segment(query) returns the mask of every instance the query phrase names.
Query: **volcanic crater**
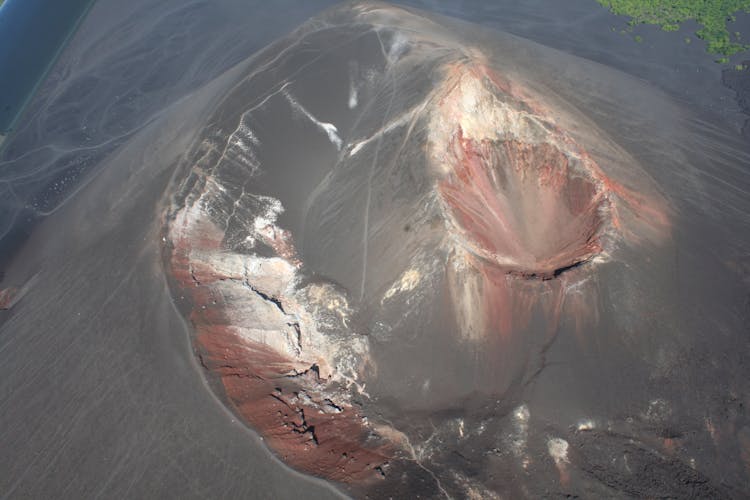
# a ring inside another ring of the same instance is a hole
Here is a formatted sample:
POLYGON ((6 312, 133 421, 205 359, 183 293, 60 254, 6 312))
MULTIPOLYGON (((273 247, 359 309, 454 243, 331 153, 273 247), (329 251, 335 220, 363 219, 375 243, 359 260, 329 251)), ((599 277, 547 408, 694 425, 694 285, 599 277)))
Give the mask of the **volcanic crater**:
POLYGON ((591 259, 601 250, 601 231, 607 225, 610 203, 606 189, 596 178, 590 159, 581 154, 577 146, 542 115, 537 115, 523 98, 514 96, 511 85, 484 67, 471 64, 450 69, 450 74, 459 74, 452 82, 449 76, 446 86, 450 89, 441 97, 433 123, 433 148, 445 150, 433 152, 433 156, 443 168, 438 188, 449 224, 459 235, 458 241, 473 254, 511 274, 532 278, 550 279, 591 259))

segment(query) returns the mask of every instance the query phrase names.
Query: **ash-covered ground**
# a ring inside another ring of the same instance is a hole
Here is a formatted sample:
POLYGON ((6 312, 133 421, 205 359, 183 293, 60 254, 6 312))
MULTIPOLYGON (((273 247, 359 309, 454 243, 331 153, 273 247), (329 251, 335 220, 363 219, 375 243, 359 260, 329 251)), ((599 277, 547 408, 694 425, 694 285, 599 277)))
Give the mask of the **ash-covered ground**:
MULTIPOLYGON (((632 64, 634 76, 517 36, 415 9, 360 1, 328 9, 252 56, 236 44, 247 25, 240 20, 208 50, 180 51, 194 65, 178 74, 182 97, 160 103, 170 86, 138 84, 148 101, 133 114, 133 128, 94 146, 91 167, 75 193, 60 187, 36 212, 47 215, 6 268, 2 333, 4 416, 3 442, 20 451, 7 459, 7 495, 42 495, 77 471, 64 494, 222 496, 352 495, 356 497, 743 497, 750 481, 749 377, 747 332, 750 265, 748 150, 739 133, 740 113, 716 109, 731 91, 678 99, 660 72, 651 84, 642 80, 643 65, 632 64)), ((19 173, 35 154, 51 156, 38 167, 41 186, 66 157, 44 142, 48 114, 58 101, 50 90, 10 147, 3 168, 19 173)), ((158 35, 182 27, 167 9, 158 35)), ((527 7, 516 7, 505 19, 525 19, 527 7)), ((96 99, 86 108, 88 116, 101 116, 96 99)), ((91 83, 104 101, 111 89, 91 83)), ((154 63, 153 77, 172 75, 154 63)), ((713 85, 697 78, 693 91, 713 85)), ((99 78, 113 63, 105 57, 99 78)))

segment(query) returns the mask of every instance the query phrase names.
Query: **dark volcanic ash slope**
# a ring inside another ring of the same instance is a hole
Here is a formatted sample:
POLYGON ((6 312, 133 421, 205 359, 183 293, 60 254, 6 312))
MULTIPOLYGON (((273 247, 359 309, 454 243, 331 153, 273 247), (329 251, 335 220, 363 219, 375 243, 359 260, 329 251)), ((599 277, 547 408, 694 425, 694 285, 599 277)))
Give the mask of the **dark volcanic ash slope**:
MULTIPOLYGON (((249 69, 215 109, 179 172, 164 231, 166 264, 175 296, 193 325, 195 349, 217 392, 286 462, 300 470, 350 485, 354 492, 380 495, 537 496, 553 492, 602 496, 723 496, 747 484, 748 434, 743 405, 747 394, 741 371, 708 370, 732 390, 720 396, 702 384, 686 388, 701 340, 685 314, 696 298, 684 290, 675 256, 678 251, 693 255, 689 211, 713 196, 710 182, 701 188, 698 167, 656 154, 655 136, 643 139, 641 155, 628 148, 643 103, 660 101, 640 86, 621 94, 633 82, 606 70, 508 36, 476 32, 470 26, 379 3, 357 3, 330 10, 255 56, 249 69), (699 408, 711 398, 734 397, 730 418, 699 408), (735 457, 723 471, 710 461, 723 452, 735 457)), ((676 109, 664 103, 664 122, 680 118, 676 109)), ((721 325, 729 333, 736 328, 733 315, 721 325)), ((711 301, 703 303, 709 316, 717 314, 711 301)), ((715 348, 733 350, 733 339, 715 348)))

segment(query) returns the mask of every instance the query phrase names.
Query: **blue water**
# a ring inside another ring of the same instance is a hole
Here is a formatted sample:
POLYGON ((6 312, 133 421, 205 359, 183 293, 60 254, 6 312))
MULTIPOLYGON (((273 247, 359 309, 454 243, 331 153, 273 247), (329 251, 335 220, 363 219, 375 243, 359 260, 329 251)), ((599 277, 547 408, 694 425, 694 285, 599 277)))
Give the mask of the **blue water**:
POLYGON ((12 128, 41 80, 52 65, 94 0, 6 0, 0 8, 0 134, 7 134, 12 128))

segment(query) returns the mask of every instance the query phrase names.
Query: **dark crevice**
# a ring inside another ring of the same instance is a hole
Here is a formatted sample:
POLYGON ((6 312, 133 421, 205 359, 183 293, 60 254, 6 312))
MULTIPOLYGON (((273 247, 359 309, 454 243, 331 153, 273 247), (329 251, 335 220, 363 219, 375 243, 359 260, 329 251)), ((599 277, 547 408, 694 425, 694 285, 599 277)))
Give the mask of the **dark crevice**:
POLYGON ((310 376, 314 377, 315 381, 319 382, 321 381, 319 368, 317 364, 312 364, 308 369, 301 371, 295 370, 291 373, 281 376, 280 378, 290 379, 303 378, 309 378, 310 376))
POLYGON ((296 342, 298 351, 302 352, 301 330, 300 326, 298 322, 291 322, 286 324, 289 326, 293 328, 295 332, 296 336, 296 342))
POLYGON ((331 399, 327 398, 325 400, 326 405, 334 409, 338 412, 342 412, 343 410, 343 408, 333 402, 331 399))
POLYGON ((244 284, 249 288, 256 294, 265 300, 274 304, 282 313, 287 314, 283 307, 281 300, 278 298, 267 294, 254 287, 252 284, 247 281, 244 281, 244 284))
POLYGON ((200 280, 196 277, 194 270, 191 265, 190 270, 190 274, 192 279, 196 286, 200 286, 201 284, 200 280))
POLYGON ((560 277, 562 274, 582 266, 591 260, 589 257, 558 268, 550 271, 511 270, 507 271, 507 274, 529 280, 537 280, 546 281, 560 277))
POLYGON ((384 468, 387 464, 385 464, 381 466, 380 465, 375 467, 374 470, 381 476, 379 477, 385 478, 386 476, 386 474, 384 468))
POLYGON ((316 445, 320 445, 319 444, 318 438, 315 432, 315 425, 308 425, 305 415, 304 409, 299 409, 298 413, 301 419, 301 425, 294 424, 293 432, 303 435, 304 434, 310 434, 311 439, 316 445))
POLYGON ((198 357, 200 364, 204 369, 209 370, 211 370, 210 369, 206 363, 204 358, 202 354, 198 354, 198 357))
POLYGON ((584 259, 579 261, 578 261, 566 266, 561 267, 557 269, 553 272, 553 277, 559 277, 563 273, 576 268, 580 267, 589 261, 589 259, 584 259))

